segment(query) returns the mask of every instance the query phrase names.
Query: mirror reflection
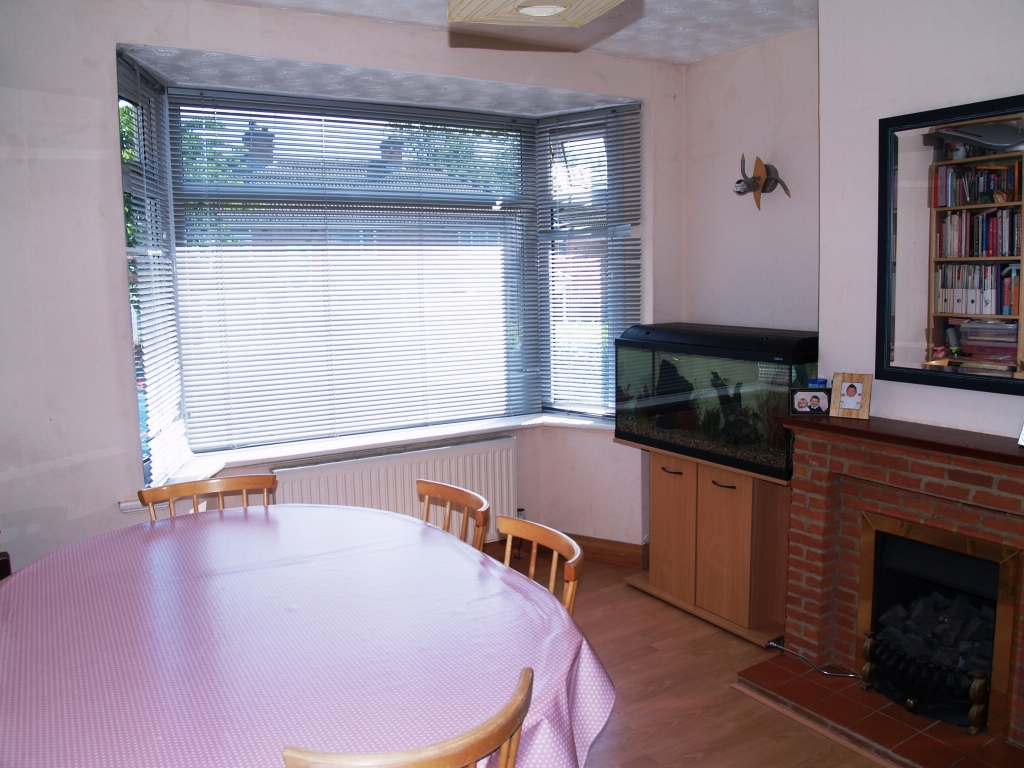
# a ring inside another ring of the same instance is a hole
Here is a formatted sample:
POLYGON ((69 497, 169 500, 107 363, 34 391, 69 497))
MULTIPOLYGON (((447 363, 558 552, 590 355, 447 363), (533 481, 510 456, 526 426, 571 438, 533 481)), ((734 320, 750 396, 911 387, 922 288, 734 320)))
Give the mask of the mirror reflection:
POLYGON ((1022 378, 1020 357, 1021 175, 1024 152, 1024 113, 896 131, 893 150, 892 230, 888 365, 898 368, 1011 379, 1022 378))

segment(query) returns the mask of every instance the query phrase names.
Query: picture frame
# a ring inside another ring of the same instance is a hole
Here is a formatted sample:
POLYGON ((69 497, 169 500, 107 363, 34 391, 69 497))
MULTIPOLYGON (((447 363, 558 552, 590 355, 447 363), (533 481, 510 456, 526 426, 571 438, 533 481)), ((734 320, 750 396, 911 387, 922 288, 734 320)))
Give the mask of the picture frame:
POLYGON ((836 372, 833 377, 833 391, 836 395, 832 399, 830 415, 834 417, 864 419, 869 418, 870 404, 873 376, 868 374, 836 372))
POLYGON ((795 416, 823 416, 829 414, 832 400, 832 388, 823 388, 795 387, 790 389, 789 404, 789 414, 795 416), (817 403, 813 402, 817 398, 817 403))

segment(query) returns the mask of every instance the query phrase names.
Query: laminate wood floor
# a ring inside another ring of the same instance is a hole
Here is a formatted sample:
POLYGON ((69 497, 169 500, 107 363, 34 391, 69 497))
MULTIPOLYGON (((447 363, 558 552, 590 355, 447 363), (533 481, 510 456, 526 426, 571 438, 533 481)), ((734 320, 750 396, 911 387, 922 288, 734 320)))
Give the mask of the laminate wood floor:
MULTIPOLYGON (((577 599, 574 617, 606 667, 616 687, 617 701, 607 726, 592 747, 585 768, 657 768, 661 766, 804 766, 818 768, 875 768, 875 763, 731 688, 739 671, 773 654, 621 582, 633 569, 586 561, 577 599)), ((528 547, 524 547, 524 557, 511 563, 524 573, 528 565, 528 547)), ((537 571, 546 581, 548 562, 540 562, 537 571)), ((494 545, 488 545, 487 551, 499 555, 494 545)))

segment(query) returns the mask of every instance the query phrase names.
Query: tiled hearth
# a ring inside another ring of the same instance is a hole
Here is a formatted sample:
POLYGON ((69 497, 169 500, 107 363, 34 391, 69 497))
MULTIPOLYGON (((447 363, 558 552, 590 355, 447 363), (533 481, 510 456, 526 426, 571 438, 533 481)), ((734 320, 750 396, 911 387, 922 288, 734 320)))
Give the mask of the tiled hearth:
POLYGON ((883 759, 905 768, 1007 768, 1024 766, 1024 750, 983 734, 973 737, 966 735, 966 729, 911 713, 877 692, 861 690, 859 681, 849 678, 823 676, 802 661, 780 655, 740 672, 740 685, 778 704, 819 727, 883 759))
MULTIPOLYGON (((858 628, 862 512, 944 531, 1015 550, 1024 549, 1024 450, 1017 452, 1014 440, 875 419, 865 423, 852 420, 786 418, 785 423, 795 434, 793 487, 789 537, 789 573, 786 632, 786 645, 817 662, 859 671, 862 666, 858 628)), ((1015 593, 1016 616, 1009 659, 1009 680, 1002 708, 1006 721, 991 720, 993 734, 1024 746, 1024 593, 1020 579, 1015 593)), ((883 717, 881 724, 901 723, 923 738, 933 726, 944 732, 953 726, 905 725, 907 717, 926 721, 872 692, 886 703, 862 717, 883 717)), ((784 680, 770 687, 749 678, 748 681, 785 699, 786 690, 824 685, 820 679, 808 679, 802 668, 799 681, 784 680)), ((866 705, 859 689, 849 688, 842 695, 866 705)), ((846 706, 842 719, 848 719, 859 710, 846 706)), ((832 698, 826 708, 846 701, 832 698)), ((801 699, 790 697, 790 701, 802 707, 801 699)), ((777 668, 788 664, 773 660, 777 668)))

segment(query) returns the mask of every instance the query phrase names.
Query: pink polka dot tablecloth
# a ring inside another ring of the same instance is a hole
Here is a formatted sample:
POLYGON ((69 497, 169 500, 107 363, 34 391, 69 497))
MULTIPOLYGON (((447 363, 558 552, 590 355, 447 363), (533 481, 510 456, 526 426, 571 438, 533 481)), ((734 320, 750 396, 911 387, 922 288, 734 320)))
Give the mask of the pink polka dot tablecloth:
POLYGON ((470 729, 500 709, 514 689, 522 666, 535 669, 534 693, 520 745, 518 768, 578 768, 611 712, 616 694, 605 670, 572 619, 546 589, 436 528, 400 514, 350 507, 279 505, 200 513, 136 525, 80 541, 36 561, 0 583, 0 767, 7 768, 280 768, 285 744, 343 754, 400 750, 437 742, 470 729))

